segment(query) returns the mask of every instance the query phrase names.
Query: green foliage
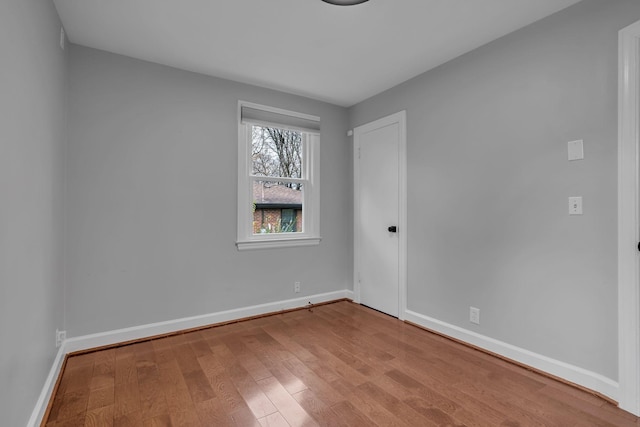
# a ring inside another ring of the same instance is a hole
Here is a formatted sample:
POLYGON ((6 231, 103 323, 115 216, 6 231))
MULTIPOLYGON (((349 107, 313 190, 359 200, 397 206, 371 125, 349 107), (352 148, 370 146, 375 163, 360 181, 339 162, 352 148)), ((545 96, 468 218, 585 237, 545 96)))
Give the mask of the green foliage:
POLYGON ((289 222, 283 225, 281 219, 278 219, 276 224, 262 224, 260 229, 262 234, 282 233, 295 232, 295 222, 289 222))

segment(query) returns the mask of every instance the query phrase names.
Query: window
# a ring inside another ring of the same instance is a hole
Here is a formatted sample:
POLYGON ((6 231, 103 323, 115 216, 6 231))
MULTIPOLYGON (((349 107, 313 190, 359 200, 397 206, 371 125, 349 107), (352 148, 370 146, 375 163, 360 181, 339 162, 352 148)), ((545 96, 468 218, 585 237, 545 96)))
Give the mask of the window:
POLYGON ((238 187, 238 226, 237 245, 240 250, 248 249, 315 245, 319 243, 319 117, 243 102, 239 102, 238 187))

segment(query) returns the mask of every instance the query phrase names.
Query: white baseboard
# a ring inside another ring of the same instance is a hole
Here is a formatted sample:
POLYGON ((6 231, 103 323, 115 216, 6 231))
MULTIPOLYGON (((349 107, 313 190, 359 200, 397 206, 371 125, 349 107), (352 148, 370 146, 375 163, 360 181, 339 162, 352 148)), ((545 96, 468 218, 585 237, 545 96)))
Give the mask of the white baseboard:
POLYGON ((46 410, 62 367, 66 354, 64 342, 59 349, 48 375, 35 407, 27 424, 27 427, 35 427, 40 426, 41 422, 46 410))
POLYGON ((316 304, 346 298, 353 299, 353 292, 348 290, 342 290, 309 296, 235 309, 208 314, 160 322, 71 338, 65 341, 66 352, 70 353, 155 336, 189 329, 202 327, 223 322, 231 321, 254 316, 303 307, 309 303, 316 304))
MULTIPOLYGON (((345 298, 354 300, 354 293, 350 290, 337 291, 241 308, 203 315, 138 326, 66 339, 58 352, 39 398, 27 426, 36 427, 41 423, 61 369, 66 354, 79 351, 195 328, 254 316, 303 307, 309 303, 316 304, 345 298)), ((599 393, 618 402, 619 387, 617 382, 596 373, 508 344, 406 309, 404 316, 405 320, 442 334, 465 342, 504 357, 545 372, 599 393)))
POLYGON ((405 314, 405 320, 488 351, 544 372, 599 393, 618 402, 619 387, 617 382, 596 373, 508 344, 456 326, 429 317, 406 309, 405 314))
POLYGON ((196 328, 239 319, 303 307, 310 303, 315 304, 347 298, 353 300, 353 291, 349 290, 337 291, 241 308, 203 315, 138 326, 66 339, 60 348, 54 362, 29 421, 26 427, 36 427, 40 425, 51 397, 65 357, 69 353, 101 347, 189 329, 196 328))

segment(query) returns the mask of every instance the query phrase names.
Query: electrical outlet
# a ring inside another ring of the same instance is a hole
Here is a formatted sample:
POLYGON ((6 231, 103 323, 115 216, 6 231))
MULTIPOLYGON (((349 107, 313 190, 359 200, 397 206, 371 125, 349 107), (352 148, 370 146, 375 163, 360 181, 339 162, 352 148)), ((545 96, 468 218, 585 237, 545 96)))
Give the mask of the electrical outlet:
POLYGON ((476 324, 480 324, 480 308, 470 307, 470 322, 476 324))
POLYGON ((301 289, 301 283, 299 282, 295 282, 294 285, 294 291, 295 293, 299 293, 301 289))
POLYGON ((66 331, 61 331, 57 329, 56 330, 56 347, 60 347, 65 340, 66 340, 66 331))

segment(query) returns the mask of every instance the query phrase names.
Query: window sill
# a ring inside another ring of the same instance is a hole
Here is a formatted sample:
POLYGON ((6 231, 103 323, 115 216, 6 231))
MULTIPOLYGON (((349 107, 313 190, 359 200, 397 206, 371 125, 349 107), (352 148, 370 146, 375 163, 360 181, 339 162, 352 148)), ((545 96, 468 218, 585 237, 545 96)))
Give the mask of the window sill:
POLYGON ((266 240, 248 241, 241 241, 235 242, 239 251, 259 249, 288 248, 289 247, 314 246, 319 245, 321 238, 319 237, 307 237, 303 238, 273 239, 266 240))

